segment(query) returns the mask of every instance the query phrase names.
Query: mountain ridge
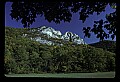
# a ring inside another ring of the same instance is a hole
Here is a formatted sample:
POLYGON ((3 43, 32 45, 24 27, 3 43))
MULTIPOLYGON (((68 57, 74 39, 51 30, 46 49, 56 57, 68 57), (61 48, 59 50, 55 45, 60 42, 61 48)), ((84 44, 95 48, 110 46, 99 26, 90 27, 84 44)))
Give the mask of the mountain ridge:
MULTIPOLYGON (((45 26, 40 26, 42 27, 32 28, 31 27, 30 32, 34 33, 32 32, 36 33, 34 34, 39 33, 37 35, 43 34, 43 35, 48 37, 46 38, 51 38, 60 39, 65 41, 69 41, 76 44, 87 44, 86 41, 85 43, 83 39, 82 39, 76 34, 68 31, 64 34, 63 34, 59 31, 56 30, 51 27, 45 26)), ((31 40, 35 40, 40 42, 41 44, 43 42, 40 36, 39 37, 31 38, 31 40)), ((49 41, 47 42, 49 43, 46 42, 48 41, 44 40, 46 44, 47 43, 47 44, 52 45, 53 44, 54 46, 54 43, 53 43, 49 41)), ((23 36, 27 36, 27 34, 23 34, 23 36)))

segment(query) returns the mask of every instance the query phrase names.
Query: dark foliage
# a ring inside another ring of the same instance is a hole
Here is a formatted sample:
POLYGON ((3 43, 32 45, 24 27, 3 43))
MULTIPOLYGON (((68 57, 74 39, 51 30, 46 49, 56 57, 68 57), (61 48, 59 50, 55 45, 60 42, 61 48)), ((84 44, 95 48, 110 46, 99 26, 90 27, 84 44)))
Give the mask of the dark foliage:
MULTIPOLYGON (((115 69, 115 54, 108 51, 106 51, 100 48, 96 48, 88 45, 74 45, 67 43, 66 45, 64 44, 63 46, 51 45, 41 44, 38 42, 31 40, 28 38, 22 37, 23 32, 26 33, 28 32, 28 29, 19 29, 7 27, 5 29, 5 47, 4 64, 5 74, 16 73, 14 74, 24 73, 22 74, 31 73, 63 73, 82 72, 94 72, 101 71, 99 72, 108 71, 114 71, 115 69)), ((30 33, 31 35, 33 34, 31 33, 30 33)))
MULTIPOLYGON (((72 13, 74 13, 79 12, 80 18, 79 16, 79 20, 82 20, 83 24, 85 22, 88 17, 94 13, 97 13, 98 16, 101 12, 104 12, 107 5, 109 4, 111 7, 112 8, 116 9, 116 3, 100 2, 76 2, 72 1, 66 2, 61 2, 57 1, 51 2, 46 2, 42 0, 43 1, 37 2, 23 2, 25 1, 19 2, 13 2, 12 7, 11 14, 12 20, 13 18, 17 21, 20 20, 24 27, 28 27, 35 22, 35 17, 36 19, 37 15, 43 16, 44 14, 45 19, 49 22, 53 21, 54 22, 57 24, 58 24, 62 21, 66 22, 70 22, 71 21, 72 13)), ((109 38, 110 34, 112 34, 111 37, 113 39, 115 38, 116 34, 116 11, 107 15, 106 16, 106 21, 103 21, 102 19, 98 21, 95 21, 93 27, 89 27, 89 29, 87 28, 88 29, 83 28, 83 32, 85 33, 85 36, 89 38, 91 36, 90 33, 90 32, 94 32, 93 33, 98 36, 95 37, 100 38, 100 40, 104 40, 104 38, 109 38), (109 31, 107 34, 103 28, 107 29, 109 31)))
POLYGON ((101 41, 96 43, 88 44, 97 48, 102 48, 104 50, 111 51, 109 52, 116 53, 116 41, 104 40, 105 41, 101 41))

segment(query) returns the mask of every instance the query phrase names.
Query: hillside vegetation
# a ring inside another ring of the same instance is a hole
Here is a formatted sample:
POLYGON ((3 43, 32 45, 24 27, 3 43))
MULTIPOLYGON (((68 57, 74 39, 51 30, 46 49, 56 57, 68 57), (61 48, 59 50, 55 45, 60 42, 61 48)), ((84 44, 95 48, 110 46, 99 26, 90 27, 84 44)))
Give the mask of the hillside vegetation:
MULTIPOLYGON (((30 29, 22 28, 14 28, 6 27, 5 30, 5 53, 4 58, 5 56, 4 62, 5 74, 15 74, 38 73, 68 73, 77 72, 75 73, 82 72, 92 72, 101 71, 99 72, 108 71, 114 71, 115 69, 115 54, 111 52, 104 50, 100 48, 96 48, 88 45, 82 45, 84 44, 79 45, 73 44, 68 42, 62 46, 52 45, 41 44, 41 43, 34 41, 29 38, 22 37, 23 33, 29 32, 27 31, 30 29)), ((30 33, 31 35, 33 34, 31 33, 30 33)))
POLYGON ((88 44, 90 45, 97 48, 103 48, 101 49, 105 50, 115 53, 116 49, 116 41, 104 40, 105 41, 96 42, 98 43, 88 44))

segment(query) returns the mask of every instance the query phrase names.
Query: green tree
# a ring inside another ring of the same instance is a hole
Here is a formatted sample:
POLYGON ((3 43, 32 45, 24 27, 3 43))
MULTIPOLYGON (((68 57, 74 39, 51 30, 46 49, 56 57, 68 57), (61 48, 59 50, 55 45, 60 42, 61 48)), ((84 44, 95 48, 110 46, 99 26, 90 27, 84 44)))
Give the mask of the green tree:
POLYGON ((68 51, 66 46, 62 46, 60 47, 54 48, 53 53, 53 59, 55 71, 59 73, 60 72, 67 72, 68 70, 68 63, 69 59, 69 55, 68 53, 67 55, 68 51))
MULTIPOLYGON (((26 70, 29 70, 28 62, 29 63, 28 61, 29 57, 29 53, 25 51, 27 50, 22 46, 24 45, 17 45, 19 46, 13 49, 15 49, 13 54, 16 62, 17 64, 17 68, 18 72, 16 73, 27 73, 28 71, 26 70)), ((15 47, 15 46, 14 45, 14 47, 15 47)))
POLYGON ((53 56, 50 51, 41 51, 41 53, 40 54, 44 61, 43 64, 43 71, 50 72, 52 69, 51 70, 52 66, 52 58, 53 56))
POLYGON ((30 66, 30 72, 34 73, 39 71, 38 70, 40 70, 40 64, 41 60, 39 60, 40 58, 39 59, 39 54, 37 52, 33 51, 30 53, 29 54, 29 61, 28 59, 29 63, 28 65, 30 66), (38 68, 39 69, 37 69, 37 68, 38 68))
POLYGON ((4 67, 6 75, 7 74, 12 73, 16 73, 17 69, 16 71, 16 64, 15 60, 12 56, 11 51, 10 53, 9 49, 5 49, 4 63, 4 67))
POLYGON ((115 54, 107 51, 105 52, 106 58, 106 67, 107 71, 115 71, 115 54))

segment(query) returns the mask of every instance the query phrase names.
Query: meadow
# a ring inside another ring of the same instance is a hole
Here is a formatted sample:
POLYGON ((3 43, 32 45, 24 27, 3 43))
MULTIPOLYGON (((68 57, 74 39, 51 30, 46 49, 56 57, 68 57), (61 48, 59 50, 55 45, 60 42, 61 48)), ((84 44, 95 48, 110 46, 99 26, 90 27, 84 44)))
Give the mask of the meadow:
POLYGON ((5 74, 6 77, 35 77, 48 78, 114 78, 115 76, 115 72, 98 72, 94 73, 58 73, 52 74, 52 73, 38 74, 5 74))

